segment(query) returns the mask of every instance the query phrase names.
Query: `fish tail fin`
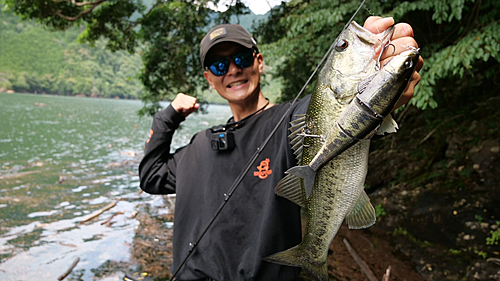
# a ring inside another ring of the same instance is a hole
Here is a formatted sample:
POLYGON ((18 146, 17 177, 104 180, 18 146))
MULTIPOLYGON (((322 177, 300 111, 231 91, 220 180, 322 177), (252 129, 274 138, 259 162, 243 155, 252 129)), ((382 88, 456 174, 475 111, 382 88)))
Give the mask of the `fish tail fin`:
POLYGON ((316 173, 312 168, 307 165, 303 165, 305 166, 297 166, 293 167, 286 171, 287 174, 291 174, 303 179, 304 185, 304 187, 306 191, 306 198, 310 198, 309 197, 312 191, 314 185, 316 174, 316 173))
POLYGON ((316 280, 325 281, 329 281, 327 261, 319 261, 313 260, 304 255, 304 251, 302 249, 301 244, 289 249, 272 255, 264 258, 264 260, 270 262, 288 266, 300 267, 308 274, 316 280))

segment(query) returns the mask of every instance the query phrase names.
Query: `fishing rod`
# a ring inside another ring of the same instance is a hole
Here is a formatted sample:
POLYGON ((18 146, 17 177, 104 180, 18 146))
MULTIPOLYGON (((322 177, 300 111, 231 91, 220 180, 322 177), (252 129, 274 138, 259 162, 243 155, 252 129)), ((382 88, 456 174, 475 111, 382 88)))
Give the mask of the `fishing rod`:
POLYGON ((344 27, 325 54, 302 88, 290 104, 287 110, 273 129, 269 135, 257 149, 251 158, 250 158, 245 167, 233 183, 228 192, 224 194, 224 200, 221 204, 213 217, 199 237, 194 243, 190 243, 190 248, 188 254, 173 274, 169 280, 173 281, 174 279, 181 269, 191 256, 194 251, 201 240, 208 231, 212 225, 242 181, 244 177, 253 166, 258 157, 279 128, 283 121, 285 120, 292 109, 293 104, 297 101, 307 86, 311 81, 321 66, 329 55, 336 44, 340 36, 348 27, 363 6, 366 0, 363 0, 355 12, 344 27))

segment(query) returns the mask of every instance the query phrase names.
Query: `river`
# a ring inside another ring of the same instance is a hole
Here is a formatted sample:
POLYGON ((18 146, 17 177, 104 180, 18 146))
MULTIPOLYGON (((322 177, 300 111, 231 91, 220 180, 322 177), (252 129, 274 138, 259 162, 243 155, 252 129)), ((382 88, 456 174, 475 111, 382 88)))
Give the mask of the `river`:
MULTIPOLYGON (((131 257, 131 244, 139 224, 135 216, 146 205, 156 208, 164 206, 163 197, 140 193, 137 167, 142 155, 144 141, 148 138, 152 117, 139 118, 136 113, 143 104, 139 101, 24 94, 0 94, 0 280, 55 280, 65 272, 75 260, 80 259, 74 270, 65 280, 118 280, 125 273, 119 270, 110 272, 106 265, 110 263, 120 263, 125 270, 133 269, 135 265, 131 257), (80 223, 91 215, 115 201, 117 205, 88 222, 80 223)), ((209 105, 207 114, 194 114, 185 121, 174 137, 172 149, 186 145, 195 132, 226 121, 231 114, 228 106, 209 105)))

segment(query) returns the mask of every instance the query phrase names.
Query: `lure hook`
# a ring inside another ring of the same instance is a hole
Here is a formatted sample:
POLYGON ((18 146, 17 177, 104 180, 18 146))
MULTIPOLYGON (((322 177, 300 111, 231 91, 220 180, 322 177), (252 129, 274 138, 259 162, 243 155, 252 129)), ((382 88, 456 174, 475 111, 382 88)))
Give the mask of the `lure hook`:
MULTIPOLYGON (((396 48, 394 44, 391 44, 393 43, 389 41, 388 43, 383 46, 382 50, 379 55, 377 59, 375 67, 376 71, 379 71, 381 67, 380 63, 383 53, 387 50, 389 46, 391 46, 393 47, 393 51, 391 55, 391 56, 395 54, 396 48)), ((380 38, 379 41, 381 41, 380 38)))

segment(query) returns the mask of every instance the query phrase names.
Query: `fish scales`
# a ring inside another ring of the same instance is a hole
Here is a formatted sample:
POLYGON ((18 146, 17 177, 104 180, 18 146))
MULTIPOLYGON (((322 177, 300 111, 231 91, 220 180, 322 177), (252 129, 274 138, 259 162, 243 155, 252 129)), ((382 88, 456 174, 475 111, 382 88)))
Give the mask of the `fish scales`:
MULTIPOLYGON (((292 266, 302 267, 310 276, 317 280, 328 280, 327 257, 329 246, 345 219, 350 228, 367 228, 375 223, 375 211, 363 189, 367 171, 370 140, 359 140, 370 137, 369 133, 373 131, 381 124, 396 125, 388 114, 408 83, 418 58, 418 51, 408 54, 402 54, 379 70, 376 59, 392 35, 392 29, 376 36, 354 22, 340 35, 336 46, 320 73, 305 116, 301 116, 291 123, 291 143, 297 155, 299 165, 288 170, 287 175, 277 184, 276 193, 306 208, 308 217, 305 234, 301 243, 293 248, 265 257, 266 261, 292 266)), ((379 131, 389 132, 395 128, 380 128, 379 131)))
POLYGON ((369 147, 369 141, 363 141, 356 144, 326 164, 327 166, 318 171, 317 177, 326 179, 316 181, 315 186, 310 196, 307 200, 307 206, 309 206, 306 230, 303 242, 303 250, 314 252, 307 255, 312 263, 320 263, 325 261, 329 246, 343 222, 346 214, 350 212, 358 201, 361 193, 364 187, 364 182, 367 170, 367 159, 369 147), (307 247, 311 238, 316 247, 307 247), (318 249, 324 249, 319 252, 318 249))

